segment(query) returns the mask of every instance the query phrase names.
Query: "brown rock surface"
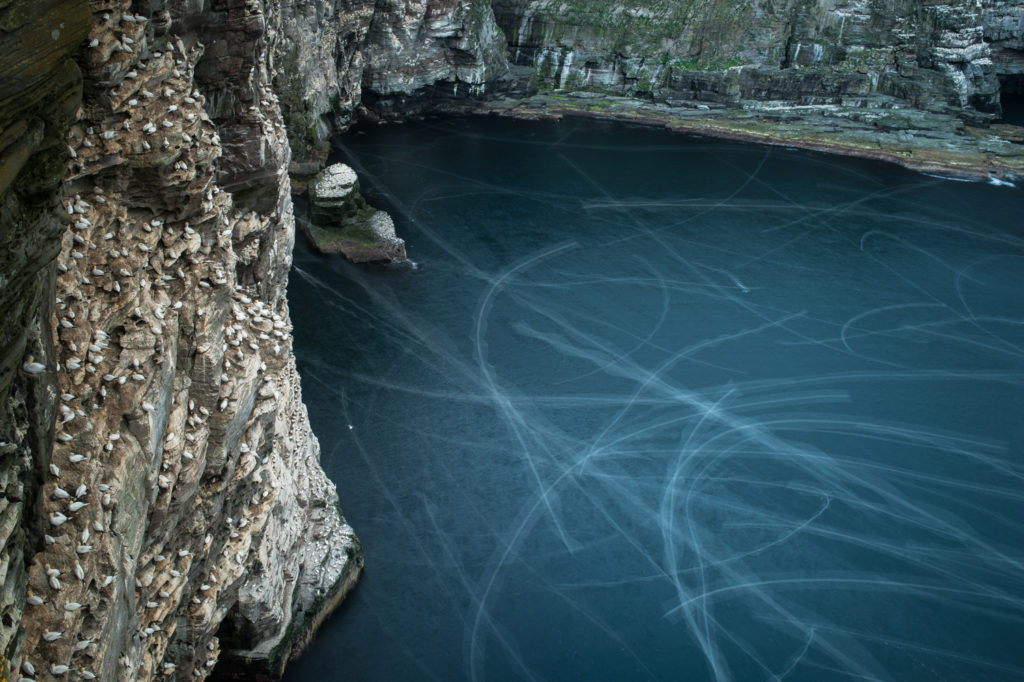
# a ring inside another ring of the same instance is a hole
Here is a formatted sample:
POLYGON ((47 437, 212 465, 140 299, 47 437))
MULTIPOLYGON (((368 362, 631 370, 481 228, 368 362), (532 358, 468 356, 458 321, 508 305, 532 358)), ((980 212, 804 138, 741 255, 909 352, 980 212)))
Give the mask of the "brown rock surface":
POLYGON ((64 178, 60 205, 54 198, 40 218, 64 237, 32 246, 40 249, 37 309, 54 316, 37 324, 38 341, 22 331, 46 369, 24 382, 54 406, 41 412, 39 435, 19 441, 38 456, 39 488, 27 575, 28 602, 21 623, 24 634, 10 662, 59 676, 65 665, 74 679, 204 679, 222 654, 278 671, 326 604, 335 603, 362 566, 358 542, 340 514, 336 492, 321 470, 295 370, 285 292, 295 229, 286 174, 289 151, 276 98, 269 89, 267 36, 277 18, 252 1, 213 2, 203 14, 184 2, 155 3, 150 15, 137 14, 130 0, 91 0, 92 30, 78 33, 85 88, 81 106, 56 159, 64 178), (56 434, 50 458, 46 430, 56 434))

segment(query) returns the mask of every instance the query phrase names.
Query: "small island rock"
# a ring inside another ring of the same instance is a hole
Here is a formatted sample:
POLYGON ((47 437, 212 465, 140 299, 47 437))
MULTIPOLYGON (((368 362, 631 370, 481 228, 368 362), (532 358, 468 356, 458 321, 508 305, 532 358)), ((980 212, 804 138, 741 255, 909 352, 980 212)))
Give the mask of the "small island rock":
POLYGON ((404 241, 397 237, 393 220, 390 215, 369 205, 360 192, 357 174, 351 167, 340 163, 329 166, 319 173, 309 185, 309 221, 300 221, 304 232, 318 250, 324 253, 341 253, 354 263, 398 260, 406 257, 404 241))

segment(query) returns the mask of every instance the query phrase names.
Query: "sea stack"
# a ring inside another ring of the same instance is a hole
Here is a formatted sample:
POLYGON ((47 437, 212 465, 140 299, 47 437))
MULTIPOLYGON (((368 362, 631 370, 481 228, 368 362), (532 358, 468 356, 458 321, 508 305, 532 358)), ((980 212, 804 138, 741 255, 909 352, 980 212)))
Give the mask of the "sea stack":
POLYGON ((305 232, 317 249, 324 253, 341 253, 353 262, 388 262, 406 258, 404 241, 397 237, 393 221, 390 215, 369 205, 361 194, 357 175, 351 167, 340 163, 329 166, 317 175, 309 185, 310 219, 308 223, 303 223, 305 232))

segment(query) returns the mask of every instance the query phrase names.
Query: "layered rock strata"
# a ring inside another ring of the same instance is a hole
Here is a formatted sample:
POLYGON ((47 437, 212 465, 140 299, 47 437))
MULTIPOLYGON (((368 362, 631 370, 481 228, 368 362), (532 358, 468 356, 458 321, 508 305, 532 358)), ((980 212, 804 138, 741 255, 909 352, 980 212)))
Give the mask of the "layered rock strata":
POLYGON ((1002 91, 1024 96, 1024 4, 1011 0, 984 0, 983 27, 985 40, 990 46, 994 68, 1002 83, 1002 91))
MULTIPOLYGON (((694 111, 713 111, 716 118, 755 119, 770 140, 770 127, 782 120, 791 128, 808 121, 804 134, 780 134, 780 141, 822 148, 857 154, 879 130, 912 151, 920 145, 929 165, 946 165, 965 174, 1011 173, 1016 164, 987 163, 993 157, 1014 156, 1020 135, 1014 130, 987 129, 1000 119, 1000 92, 1022 92, 1020 47, 1024 30, 1019 3, 1001 0, 900 0, 896 2, 793 0, 778 2, 628 2, 621 0, 492 0, 490 11, 475 0, 431 0, 407 4, 399 15, 390 3, 351 2, 343 7, 335 0, 301 3, 285 0, 283 37, 276 53, 277 81, 285 94, 285 113, 300 162, 294 170, 311 175, 325 156, 324 138, 357 120, 390 120, 437 111, 509 112, 516 100, 538 110, 551 95, 582 92, 631 99, 649 115, 665 108, 664 123, 689 118, 694 111), (955 151, 948 161, 939 153, 944 145, 955 151), (496 58, 505 40, 507 64, 496 58), (966 172, 960 160, 972 156, 966 172)), ((891 158, 868 144, 865 155, 891 158)), ((715 134, 722 126, 711 124, 705 132, 715 134)), ((615 116, 615 106, 602 115, 615 116)))
MULTIPOLYGON (((75 121, 61 141, 43 149, 49 185, 40 185, 39 170, 27 164, 4 197, 5 231, 45 224, 51 236, 27 235, 37 272, 19 273, 37 293, 18 296, 21 340, 9 353, 21 368, 9 400, 3 435, 16 462, 8 471, 8 593, 25 611, 4 642, 11 668, 30 678, 126 680, 206 678, 222 655, 275 674, 327 608, 349 589, 363 562, 358 542, 340 514, 336 492, 319 467, 317 439, 311 434, 295 368, 285 290, 295 229, 285 168, 290 154, 278 104, 268 84, 274 13, 260 2, 225 0, 198 10, 188 2, 152 2, 144 14, 129 0, 91 0, 77 39, 85 93, 75 121), (27 535, 12 531, 25 508, 27 535)), ((66 131, 68 109, 51 128, 66 131)))
POLYGON ((852 102, 860 106, 889 105, 885 98, 903 99, 916 108, 972 115, 997 112, 999 86, 983 33, 983 14, 976 0, 876 2, 865 0, 761 2, 647 3, 641 6, 585 0, 551 3, 541 0, 494 0, 496 17, 509 38, 515 62, 533 67, 541 83, 549 87, 598 90, 623 95, 737 104, 745 100, 775 100, 804 104, 852 102))
POLYGON ((397 236, 392 218, 387 212, 376 209, 369 205, 362 195, 355 170, 344 164, 334 164, 321 171, 309 185, 309 219, 300 221, 303 231, 317 249, 324 253, 341 253, 354 263, 400 261, 406 259, 405 242, 397 236))
POLYGON ((366 116, 376 109, 400 118, 413 103, 436 96, 456 98, 481 95, 507 74, 505 39, 497 26, 488 0, 290 0, 281 0, 281 39, 275 44, 274 83, 285 105, 297 172, 314 173, 327 154, 323 142, 329 134, 346 129, 360 114, 366 116))

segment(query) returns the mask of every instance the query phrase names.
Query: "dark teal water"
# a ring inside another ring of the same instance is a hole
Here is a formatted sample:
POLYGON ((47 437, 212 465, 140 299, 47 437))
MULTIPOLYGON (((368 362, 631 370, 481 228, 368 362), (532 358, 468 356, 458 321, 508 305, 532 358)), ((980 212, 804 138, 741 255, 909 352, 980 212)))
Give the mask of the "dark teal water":
POLYGON ((1002 112, 1001 121, 1007 123, 1015 125, 1024 125, 1024 95, 1017 94, 1013 95, 1003 93, 1001 97, 1002 112))
POLYGON ((336 157, 357 166, 372 202, 391 210, 417 269, 353 266, 297 245, 289 293, 305 400, 347 516, 365 542, 366 568, 361 584, 288 674, 287 680, 809 680, 1024 680, 1024 191, 948 181, 869 162, 672 135, 662 131, 591 122, 531 123, 479 119, 382 127, 339 139, 336 157))

